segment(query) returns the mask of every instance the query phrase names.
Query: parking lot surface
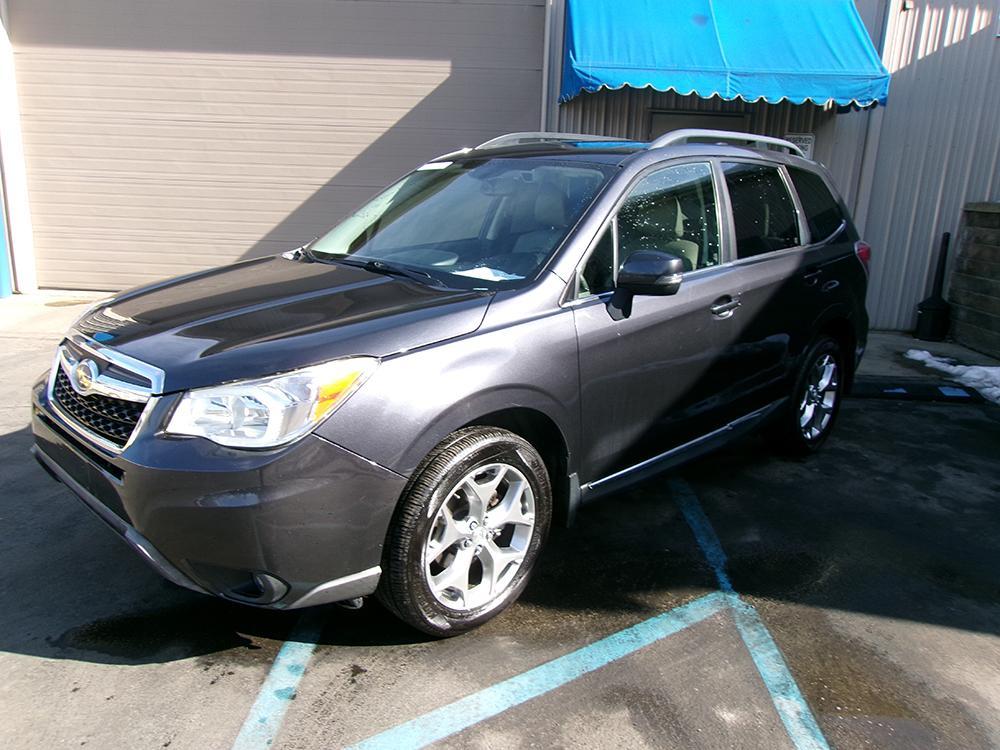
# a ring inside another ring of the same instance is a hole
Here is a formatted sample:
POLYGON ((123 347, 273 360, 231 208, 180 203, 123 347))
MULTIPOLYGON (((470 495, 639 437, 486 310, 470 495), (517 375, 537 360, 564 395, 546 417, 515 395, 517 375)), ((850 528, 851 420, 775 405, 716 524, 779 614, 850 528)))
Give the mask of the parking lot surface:
POLYGON ((330 607, 304 613, 265 613, 179 590, 160 580, 67 490, 49 479, 28 455, 28 386, 47 365, 57 336, 12 333, 3 335, 4 386, 0 395, 0 658, 0 745, 6 748, 256 748, 333 748, 374 738, 371 745, 388 747, 400 737, 444 747, 875 748, 980 748, 1000 746, 1000 586, 997 575, 1000 528, 1000 417, 995 406, 849 399, 833 437, 819 455, 801 462, 777 458, 760 437, 746 440, 682 470, 586 508, 572 529, 555 529, 536 574, 519 604, 478 631, 451 640, 433 641, 396 622, 373 602, 356 612, 330 607), (691 512, 702 512, 723 553, 734 598, 720 600, 720 564, 692 524, 691 512), (768 642, 779 648, 801 706, 789 706, 780 679, 766 667, 768 642), (802 733, 784 719, 800 707, 818 734, 802 733), (514 688, 532 682, 533 698, 511 699, 514 688), (652 628, 661 634, 638 648, 634 639, 652 628), (746 617, 757 617, 762 631, 747 636, 746 617))

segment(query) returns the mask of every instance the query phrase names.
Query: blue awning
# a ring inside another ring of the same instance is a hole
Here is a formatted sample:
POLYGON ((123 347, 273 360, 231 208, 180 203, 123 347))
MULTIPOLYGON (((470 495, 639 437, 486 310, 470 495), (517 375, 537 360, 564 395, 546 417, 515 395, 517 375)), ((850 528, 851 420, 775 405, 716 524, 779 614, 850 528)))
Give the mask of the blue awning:
POLYGON ((877 54, 852 0, 567 0, 565 50, 560 101, 568 101, 581 93, 627 86, 726 99, 804 102, 869 105, 886 103, 890 76, 877 54))

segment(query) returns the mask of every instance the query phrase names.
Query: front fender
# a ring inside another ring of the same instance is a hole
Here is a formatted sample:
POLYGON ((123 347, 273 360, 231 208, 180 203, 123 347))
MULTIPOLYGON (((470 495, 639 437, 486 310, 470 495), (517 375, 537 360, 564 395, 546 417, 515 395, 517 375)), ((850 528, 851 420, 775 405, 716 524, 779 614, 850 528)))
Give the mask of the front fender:
POLYGON ((453 340, 384 360, 373 375, 318 431, 324 438, 408 477, 422 460, 446 435, 488 414, 510 408, 530 409, 543 415, 553 422, 563 437, 571 457, 576 456, 579 433, 579 371, 575 329, 571 312, 567 310, 453 340))
POLYGON ((513 409, 525 409, 544 416, 555 425, 567 450, 567 459, 570 473, 575 471, 574 458, 578 453, 571 435, 567 434, 565 426, 575 421, 574 417, 565 406, 543 391, 526 387, 503 387, 472 394, 435 417, 431 423, 419 434, 401 457, 396 471, 408 477, 424 457, 449 434, 470 424, 474 424, 487 415, 513 409))

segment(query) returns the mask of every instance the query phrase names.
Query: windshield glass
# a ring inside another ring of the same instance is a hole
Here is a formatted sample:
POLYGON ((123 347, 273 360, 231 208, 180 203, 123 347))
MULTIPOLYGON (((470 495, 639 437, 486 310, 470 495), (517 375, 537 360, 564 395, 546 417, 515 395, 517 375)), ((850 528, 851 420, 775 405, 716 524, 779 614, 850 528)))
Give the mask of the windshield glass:
POLYGON ((307 248, 318 260, 343 258, 361 262, 374 261, 419 270, 454 287, 492 289, 504 288, 535 276, 606 182, 614 168, 605 165, 538 158, 517 158, 455 163, 431 163, 411 173, 373 199, 307 248))

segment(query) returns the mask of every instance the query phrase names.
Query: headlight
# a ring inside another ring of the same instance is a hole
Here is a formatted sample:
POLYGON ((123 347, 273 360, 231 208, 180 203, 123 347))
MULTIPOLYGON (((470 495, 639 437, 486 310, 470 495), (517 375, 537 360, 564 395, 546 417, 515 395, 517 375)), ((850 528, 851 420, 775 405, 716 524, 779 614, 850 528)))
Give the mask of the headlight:
POLYGON ((306 434, 333 411, 371 375, 379 361, 368 356, 342 359, 276 376, 189 391, 182 397, 166 428, 166 433, 204 437, 222 445, 245 448, 268 448, 288 443, 306 434))

